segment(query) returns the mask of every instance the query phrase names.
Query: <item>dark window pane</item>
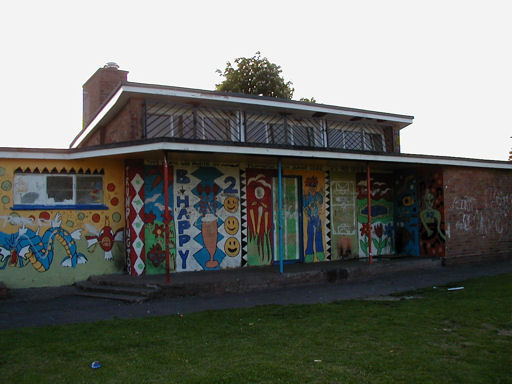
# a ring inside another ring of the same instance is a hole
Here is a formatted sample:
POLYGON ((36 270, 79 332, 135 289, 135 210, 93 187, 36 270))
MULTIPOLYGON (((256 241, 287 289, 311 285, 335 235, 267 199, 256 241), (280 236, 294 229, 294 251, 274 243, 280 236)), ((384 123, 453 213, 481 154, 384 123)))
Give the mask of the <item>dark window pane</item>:
POLYGON ((79 204, 103 204, 103 178, 100 176, 77 176, 76 183, 77 194, 76 203, 79 204))
POLYGON ((47 176, 47 194, 49 199, 53 199, 54 203, 60 203, 68 201, 68 202, 72 202, 73 198, 73 176, 47 176))

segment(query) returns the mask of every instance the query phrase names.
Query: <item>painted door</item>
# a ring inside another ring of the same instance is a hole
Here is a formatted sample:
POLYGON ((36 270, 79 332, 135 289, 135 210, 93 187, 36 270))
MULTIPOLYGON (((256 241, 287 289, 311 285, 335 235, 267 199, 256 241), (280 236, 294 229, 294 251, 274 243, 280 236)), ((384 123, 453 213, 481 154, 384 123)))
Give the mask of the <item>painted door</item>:
MULTIPOLYGON (((302 223, 300 187, 301 184, 300 177, 282 177, 282 183, 283 199, 282 222, 284 246, 283 249, 283 258, 284 262, 299 262, 303 260, 302 227, 302 223)), ((273 195, 274 239, 274 246, 273 259, 274 263, 279 262, 279 243, 278 210, 278 177, 272 178, 273 186, 273 195)))

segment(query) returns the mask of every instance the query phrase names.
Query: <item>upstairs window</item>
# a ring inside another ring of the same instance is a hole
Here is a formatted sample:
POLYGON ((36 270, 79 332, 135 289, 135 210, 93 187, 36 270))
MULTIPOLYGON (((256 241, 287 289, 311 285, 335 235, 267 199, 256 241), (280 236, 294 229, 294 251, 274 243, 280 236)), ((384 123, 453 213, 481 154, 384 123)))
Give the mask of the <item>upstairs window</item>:
POLYGON ((177 139, 204 140, 218 142, 239 141, 239 112, 217 108, 209 108, 184 104, 169 104, 148 102, 146 106, 146 136, 150 138, 167 137, 177 139))
POLYGON ((339 122, 333 122, 329 121, 327 124, 328 147, 334 149, 385 152, 385 148, 383 131, 381 127, 368 125, 339 122))
POLYGON ((104 209, 108 208, 104 204, 103 179, 103 175, 53 174, 15 173, 13 194, 14 204, 13 209, 21 210, 26 209, 104 209))

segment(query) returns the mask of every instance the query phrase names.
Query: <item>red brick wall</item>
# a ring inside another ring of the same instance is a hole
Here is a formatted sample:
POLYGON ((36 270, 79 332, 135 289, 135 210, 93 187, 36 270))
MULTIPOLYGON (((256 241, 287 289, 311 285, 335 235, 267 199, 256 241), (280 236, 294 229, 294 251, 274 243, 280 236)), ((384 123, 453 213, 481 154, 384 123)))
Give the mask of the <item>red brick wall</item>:
POLYGON ((120 70, 111 67, 109 68, 99 68, 83 86, 83 117, 84 127, 88 124, 97 112, 101 105, 106 101, 108 97, 122 82, 126 82, 128 72, 120 70))
POLYGON ((446 167, 444 171, 444 179, 445 189, 444 193, 446 222, 447 226, 446 259, 448 263, 452 262, 491 259, 499 259, 512 256, 512 171, 474 168, 446 167))
POLYGON ((141 139, 143 135, 142 121, 143 117, 143 109, 144 99, 131 98, 123 108, 106 126, 96 130, 94 133, 81 143, 80 147, 85 147, 89 146, 124 142, 141 139))

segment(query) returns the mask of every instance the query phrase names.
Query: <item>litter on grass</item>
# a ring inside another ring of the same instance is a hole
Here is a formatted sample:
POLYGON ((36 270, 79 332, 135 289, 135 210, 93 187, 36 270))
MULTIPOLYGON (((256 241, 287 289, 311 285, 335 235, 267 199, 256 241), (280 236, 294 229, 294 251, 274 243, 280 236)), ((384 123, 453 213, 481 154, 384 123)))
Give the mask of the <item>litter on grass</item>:
POLYGON ((462 286, 458 287, 454 287, 446 289, 449 291, 463 290, 465 288, 462 286))

